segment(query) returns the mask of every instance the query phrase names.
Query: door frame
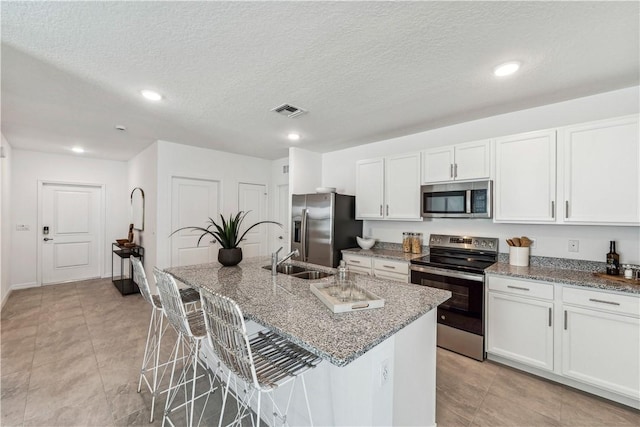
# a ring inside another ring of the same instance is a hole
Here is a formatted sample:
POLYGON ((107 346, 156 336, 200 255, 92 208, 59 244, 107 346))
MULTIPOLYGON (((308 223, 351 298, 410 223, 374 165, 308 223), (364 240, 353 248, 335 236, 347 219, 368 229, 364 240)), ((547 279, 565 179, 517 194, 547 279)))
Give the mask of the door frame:
POLYGON ((64 185, 80 187, 91 187, 100 189, 99 202, 100 200, 99 219, 100 229, 98 235, 98 248, 99 274, 101 278, 105 278, 105 250, 104 246, 106 241, 106 185, 99 183, 47 180, 38 180, 37 195, 37 220, 36 239, 37 250, 36 261, 36 286, 43 286, 42 281, 42 264, 43 260, 42 253, 42 242, 40 239, 40 231, 43 227, 43 194, 45 185, 64 185))
MULTIPOLYGON (((169 174, 168 187, 168 220, 166 225, 168 226, 167 236, 172 232, 173 216, 173 185, 174 179, 185 179, 215 182, 219 183, 218 202, 220 213, 224 213, 224 185, 222 177, 215 177, 208 175, 192 175, 176 173, 174 174, 169 174)), ((170 236, 166 255, 169 268, 173 263, 173 238, 170 236)))
MULTIPOLYGON (((270 214, 270 192, 269 183, 250 182, 244 181, 238 181, 236 191, 237 200, 236 204, 238 213, 240 210, 240 187, 242 184, 247 185, 263 186, 265 190, 265 194, 266 198, 264 201, 264 211, 266 218, 261 220, 269 220, 270 214)), ((264 237, 266 241, 264 243, 267 254, 271 253, 270 252, 270 247, 271 233, 270 229, 266 229, 264 233, 264 237)))

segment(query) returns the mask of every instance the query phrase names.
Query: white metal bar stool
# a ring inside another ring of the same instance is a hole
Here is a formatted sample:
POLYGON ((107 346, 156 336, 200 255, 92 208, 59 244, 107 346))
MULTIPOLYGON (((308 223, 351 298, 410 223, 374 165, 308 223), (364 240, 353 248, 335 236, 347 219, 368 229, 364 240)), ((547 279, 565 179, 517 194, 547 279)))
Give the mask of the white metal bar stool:
POLYGON ((217 372, 212 376, 208 368, 199 358, 201 343, 207 336, 202 310, 200 309, 187 313, 181 299, 179 289, 173 277, 155 267, 154 269, 159 295, 165 315, 178 334, 178 340, 172 353, 173 359, 169 387, 163 420, 163 427, 166 420, 173 426, 170 416, 173 412, 184 406, 187 426, 193 426, 195 403, 198 398, 205 397, 204 404, 198 422, 198 426, 205 412, 209 397, 215 391, 214 382, 217 372), (209 380, 209 388, 204 392, 196 396, 196 383, 203 375, 198 376, 198 364, 207 375, 209 380), (174 384, 176 366, 179 359, 179 345, 188 348, 181 371, 174 384), (180 389, 184 390, 184 402, 172 407, 180 389), (192 377, 189 379, 189 372, 192 368, 192 377), (191 389, 189 394, 189 384, 191 389))
POLYGON ((287 424, 287 414, 295 387, 295 379, 300 378, 302 384, 310 425, 313 425, 305 381, 303 373, 320 363, 319 357, 278 335, 272 332, 260 332, 251 337, 248 336, 242 312, 236 302, 226 297, 201 289, 202 308, 204 312, 207 331, 210 344, 222 362, 229 370, 226 381, 219 426, 222 422, 226 400, 230 390, 232 373, 252 390, 241 398, 235 381, 235 394, 238 405, 238 412, 231 425, 240 425, 243 418, 247 415, 251 416, 252 425, 260 425, 261 395, 266 392, 272 403, 272 425, 275 425, 277 416, 283 424, 287 424), (292 385, 284 412, 277 407, 272 391, 293 380, 292 385), (257 392, 257 401, 256 422, 254 423, 249 407, 252 397, 257 392))
MULTIPOLYGON (((144 381, 152 396, 150 422, 153 422, 154 418, 155 403, 157 396, 168 390, 159 390, 160 385, 169 362, 160 363, 160 359, 161 343, 168 324, 163 326, 164 314, 163 316, 162 305, 159 296, 151 293, 144 268, 139 258, 131 257, 131 261, 133 269, 133 277, 134 281, 138 286, 143 297, 152 307, 152 312, 150 320, 138 387, 138 392, 140 392, 144 381), (151 373, 151 378, 146 377, 151 373)), ((199 292, 190 288, 180 290, 180 294, 182 301, 189 310, 195 309, 196 305, 200 302, 200 297, 199 292)))

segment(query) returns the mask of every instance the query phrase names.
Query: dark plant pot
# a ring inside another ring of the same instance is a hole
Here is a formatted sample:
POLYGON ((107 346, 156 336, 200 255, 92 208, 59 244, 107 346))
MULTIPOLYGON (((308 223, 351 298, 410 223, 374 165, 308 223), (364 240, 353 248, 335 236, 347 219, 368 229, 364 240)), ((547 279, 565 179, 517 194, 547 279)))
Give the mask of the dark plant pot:
POLYGON ((242 248, 234 248, 230 249, 220 248, 218 255, 218 261, 224 266, 234 266, 238 264, 242 261, 242 248))

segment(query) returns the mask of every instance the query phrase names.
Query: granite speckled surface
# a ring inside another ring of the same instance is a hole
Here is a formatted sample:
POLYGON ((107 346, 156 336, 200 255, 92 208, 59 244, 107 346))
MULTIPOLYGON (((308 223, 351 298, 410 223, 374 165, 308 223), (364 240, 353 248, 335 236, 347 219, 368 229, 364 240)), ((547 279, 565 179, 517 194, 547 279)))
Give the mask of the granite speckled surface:
MULTIPOLYGON (((640 295, 640 280, 638 284, 628 283, 624 283, 606 279, 593 275, 594 271, 587 268, 588 264, 579 265, 572 263, 568 265, 577 266, 584 269, 578 270, 566 268, 560 268, 547 266, 531 265, 527 267, 517 267, 504 262, 498 262, 485 270, 486 275, 508 276, 527 279, 538 280, 548 282, 572 285, 611 291, 630 293, 640 295)), ((604 268, 594 270, 602 272, 604 268)))
MULTIPOLYGON (((530 256, 529 265, 536 267, 546 267, 553 268, 595 272, 604 272, 606 269, 606 263, 597 261, 582 260, 539 256, 530 256)), ((499 262, 508 263, 509 261, 509 253, 500 253, 498 258, 499 262)))
POLYGON ((412 259, 421 257, 428 254, 428 251, 424 251, 420 254, 405 253, 401 250, 394 249, 378 248, 378 244, 372 248, 368 250, 366 250, 359 248, 344 249, 341 253, 347 253, 355 255, 371 257, 382 258, 399 261, 405 261, 410 262, 412 259))
MULTIPOLYGON (((179 280, 196 289, 208 289, 229 297, 236 301, 247 318, 273 330, 337 366, 345 366, 375 346, 451 297, 448 291, 380 279, 365 275, 353 274, 355 284, 385 299, 384 308, 337 314, 332 313, 309 289, 309 284, 335 281, 334 276, 316 280, 305 280, 281 274, 273 277, 270 271, 261 267, 270 264, 270 257, 258 257, 243 260, 237 267, 222 267, 217 263, 171 268, 166 270, 179 280)), ((319 271, 334 271, 328 268, 294 261, 295 265, 307 266, 319 271)))

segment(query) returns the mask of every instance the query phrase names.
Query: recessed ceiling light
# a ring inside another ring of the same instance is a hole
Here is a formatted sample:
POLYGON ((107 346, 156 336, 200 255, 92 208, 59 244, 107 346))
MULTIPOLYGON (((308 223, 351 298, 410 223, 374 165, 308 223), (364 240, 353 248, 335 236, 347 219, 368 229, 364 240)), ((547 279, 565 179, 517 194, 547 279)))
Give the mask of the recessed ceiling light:
POLYGON ((141 92, 142 96, 149 100, 154 101, 159 101, 163 98, 162 95, 154 91, 150 90, 141 90, 141 92))
POLYGON ((520 62, 514 61, 504 63, 498 66, 494 69, 494 75, 500 77, 507 76, 512 74, 516 72, 520 67, 520 62))
POLYGON ((297 141, 300 140, 300 134, 296 133, 289 133, 287 136, 289 140, 293 141, 297 141))
POLYGON ((82 147, 76 146, 71 149, 71 150, 76 153, 84 153, 85 151, 82 147))

